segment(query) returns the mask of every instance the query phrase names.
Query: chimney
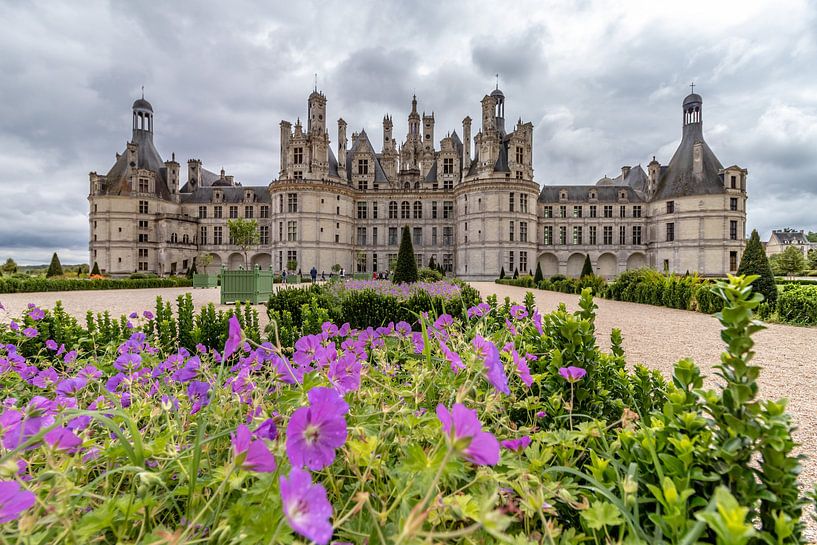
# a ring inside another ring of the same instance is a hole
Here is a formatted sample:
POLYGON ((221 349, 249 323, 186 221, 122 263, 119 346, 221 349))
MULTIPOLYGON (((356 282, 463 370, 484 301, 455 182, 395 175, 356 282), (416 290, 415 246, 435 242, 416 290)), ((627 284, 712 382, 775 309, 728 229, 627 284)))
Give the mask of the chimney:
POLYGON ((467 115, 463 121, 463 149, 462 166, 464 172, 470 167, 471 155, 471 118, 467 115))
POLYGON ((625 180, 628 175, 632 167, 628 166, 622 166, 621 169, 621 174, 622 182, 625 180))

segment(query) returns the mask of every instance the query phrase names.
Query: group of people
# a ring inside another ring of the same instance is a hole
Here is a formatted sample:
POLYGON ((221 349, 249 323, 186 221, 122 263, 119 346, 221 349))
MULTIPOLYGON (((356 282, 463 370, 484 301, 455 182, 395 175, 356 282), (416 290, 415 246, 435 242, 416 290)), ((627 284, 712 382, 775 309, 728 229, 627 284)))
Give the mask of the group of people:
MULTIPOLYGON (((390 271, 372 272, 372 280, 387 280, 390 276, 390 271)), ((313 284, 317 281, 318 273, 317 268, 313 266, 309 272, 313 284)), ((282 282, 286 284, 287 272, 284 268, 281 273, 282 282)), ((345 269, 341 268, 338 273, 339 277, 343 280, 345 277, 345 269)), ((326 281, 326 276, 325 271, 322 271, 320 275, 321 281, 326 281)), ((301 270, 299 269, 297 274, 299 278, 301 275, 301 270)))

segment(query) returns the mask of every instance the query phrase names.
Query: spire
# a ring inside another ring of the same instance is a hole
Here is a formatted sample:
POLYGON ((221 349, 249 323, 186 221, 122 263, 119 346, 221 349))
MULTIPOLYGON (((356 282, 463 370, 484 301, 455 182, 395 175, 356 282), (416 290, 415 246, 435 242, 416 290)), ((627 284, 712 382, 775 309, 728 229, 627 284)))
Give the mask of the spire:
POLYGON ((314 86, 313 91, 316 92, 317 92, 317 73, 315 73, 314 76, 314 86))
POLYGON ((144 85, 142 85, 141 88, 141 97, 144 101, 144 85))
POLYGON ((499 88, 498 83, 499 85, 499 75, 497 72, 496 77, 496 85, 495 89, 498 90, 499 88))

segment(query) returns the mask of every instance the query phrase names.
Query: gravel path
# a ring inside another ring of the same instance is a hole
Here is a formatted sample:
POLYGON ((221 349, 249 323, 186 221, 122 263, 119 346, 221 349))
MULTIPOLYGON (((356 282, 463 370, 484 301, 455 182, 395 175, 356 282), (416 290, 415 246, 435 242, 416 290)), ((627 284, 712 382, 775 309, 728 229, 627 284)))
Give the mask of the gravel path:
MULTIPOLYGON (((603 349, 609 349, 609 335, 614 326, 622 330, 623 344, 628 363, 641 363, 659 370, 669 378, 674 364, 683 357, 691 357, 713 381, 713 365, 718 364, 723 345, 719 335, 721 325, 711 316, 699 313, 638 304, 599 299, 596 325, 599 343, 603 349)), ((798 428, 795 435, 802 453, 810 457, 803 462, 802 482, 807 490, 817 482, 817 414, 812 396, 817 390, 817 329, 774 324, 769 324, 768 328, 755 336, 756 361, 764 367, 759 379, 761 396, 769 399, 788 398, 790 411, 798 428)), ((87 310, 98 312, 109 310, 113 316, 154 308, 157 294, 174 303, 178 295, 191 292, 196 308, 213 302, 219 309, 219 289, 165 288, 154 289, 31 293, 0 295, 0 302, 5 306, 7 315, 0 311, 0 320, 7 321, 9 317, 19 316, 30 301, 50 309, 58 299, 66 310, 81 319, 87 310)), ((569 310, 577 309, 578 296, 539 290, 531 290, 485 282, 472 283, 483 296, 495 294, 502 300, 506 296, 521 303, 526 291, 534 291, 538 308, 545 312, 555 309, 560 302, 565 302, 569 310)), ((806 514, 807 536, 812 542, 817 541, 817 527, 806 514)), ((262 326, 267 322, 264 307, 258 306, 262 326)))

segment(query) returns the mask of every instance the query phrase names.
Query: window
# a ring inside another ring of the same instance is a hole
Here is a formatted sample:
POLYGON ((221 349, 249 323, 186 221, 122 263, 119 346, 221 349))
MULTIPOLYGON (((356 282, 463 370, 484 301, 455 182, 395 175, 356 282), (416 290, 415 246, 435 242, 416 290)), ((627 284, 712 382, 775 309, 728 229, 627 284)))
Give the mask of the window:
POLYGON ((453 158, 444 158, 443 161, 443 174, 453 174, 454 172, 454 163, 453 158))
POLYGON ((277 198, 279 206, 279 213, 283 213, 283 196, 281 195, 280 194, 277 198))
POLYGON ((528 241, 527 236, 527 222, 520 222, 519 227, 519 241, 522 242, 526 242, 528 241))
POLYGON ((415 201, 413 205, 413 218, 416 219, 422 219, 422 203, 419 201, 415 201))
POLYGON ((229 218, 232 219, 236 219, 238 216, 238 207, 236 206, 229 206, 229 218))
POLYGON ((451 245, 454 243, 453 230, 453 226, 443 226, 443 245, 451 245))
POLYGON ((514 269, 514 251, 509 251, 509 271, 513 271, 514 269))
POLYGON ((223 226, 214 226, 213 231, 213 245, 219 245, 223 244, 223 226))
POLYGON ((378 204, 375 200, 375 202, 372 202, 372 218, 374 219, 378 219, 378 204))
POLYGON ((582 235, 583 235, 581 226, 574 226, 573 229, 573 242, 571 242, 575 245, 579 245, 582 244, 582 239, 583 241, 582 235))
POLYGON ((738 267, 737 251, 730 251, 730 271, 735 271, 738 267))
POLYGON ((139 248, 138 251, 138 257, 141 258, 148 258, 149 254, 149 250, 146 248, 139 248))
POLYGON ((259 228, 259 240, 260 244, 265 245, 270 245, 270 240, 269 225, 261 225, 259 228))
POLYGON ((367 219, 367 214, 368 210, 367 209, 367 203, 365 202, 358 202, 357 205, 357 218, 360 219, 367 219))
POLYGON ((562 218, 566 218, 567 216, 566 210, 566 206, 564 205, 560 205, 559 210, 559 217, 562 218))
POLYGON ((267 205, 261 205, 260 210, 260 218, 264 219, 268 219, 270 216, 270 207, 267 205))
POLYGON ((552 218, 553 216, 553 207, 550 205, 544 207, 544 217, 547 218, 552 218))
POLYGON ((410 215, 410 206, 408 201, 402 201, 401 204, 401 219, 409 219, 410 215))
POLYGON ((372 231, 372 239, 371 241, 372 245, 377 245, 378 232, 378 228, 373 226, 372 231))
POLYGON ((361 245, 366 245, 366 228, 364 227, 358 227, 357 230, 357 244, 363 246, 361 245))
POLYGON ((413 244, 418 245, 422 245, 423 238, 422 233, 422 228, 420 227, 415 227, 413 230, 413 244))
MULTIPOLYGON (((139 233, 141 234, 138 234, 138 242, 149 242, 148 238, 148 234, 143 233, 139 233)), ((175 232, 171 238, 172 243, 173 242, 177 242, 173 239, 175 239, 175 232)))
MULTIPOLYGON (((524 156, 524 152, 523 147, 517 145, 516 150, 516 163, 520 164, 523 163, 524 156)), ((523 269, 525 268, 524 266, 523 269)))
POLYGON ((613 206, 611 205, 604 205, 603 210, 603 217, 606 218, 612 218, 613 216, 613 206))
POLYGON ((422 254, 418 253, 415 254, 415 259, 417 267, 420 268, 422 267, 423 259, 423 258, 422 254))
POLYGON ((521 171, 516 171, 515 177, 519 180, 523 179, 523 172, 521 171))
POLYGON ((437 227, 432 227, 431 244, 432 246, 436 246, 438 237, 437 236, 438 234, 437 227))
MULTIPOLYGON (((148 221, 146 220, 139 220, 138 222, 138 226, 140 230, 147 230, 148 228, 148 221)), ((121 232, 121 227, 120 230, 121 232)))
POLYGON ((298 212, 298 197, 297 193, 287 193, 287 201, 288 209, 287 207, 288 212, 298 212))
POLYGON ((198 209, 198 217, 201 218, 207 218, 207 207, 205 206, 199 206, 198 209))
POLYGON ((626 226, 621 225, 619 231, 619 244, 624 245, 626 244, 626 226))
POLYGON ((449 178, 445 178, 443 181, 443 189, 446 190, 452 190, 453 188, 453 179, 449 178))
POLYGON ((297 221, 287 221, 287 241, 297 241, 297 221))
POLYGON ((730 211, 737 211, 738 209, 738 199, 735 197, 731 197, 730 200, 730 211))
POLYGON ((527 251, 520 251, 519 254, 520 270, 525 271, 527 271, 528 267, 527 260, 527 251))
POLYGON ((303 164, 303 147, 296 147, 294 148, 293 149, 293 164, 303 164))
POLYGON ((199 239, 199 243, 203 245, 207 245, 207 227, 205 226, 201 226, 200 228, 199 239))
POLYGON ((297 250, 287 250, 287 261, 286 266, 294 270, 298 268, 297 257, 297 250))
POLYGON ((509 224, 509 241, 513 242, 514 240, 514 221, 510 221, 509 224))
POLYGON ((358 182, 358 190, 367 190, 368 188, 368 180, 364 178, 365 179, 359 179, 358 182))
POLYGON ((368 159, 359 159, 358 162, 358 174, 363 175, 367 175, 369 172, 369 166, 368 159))
POLYGON ((520 212, 524 213, 528 213, 528 196, 529 195, 520 193, 519 197, 520 203, 520 212))
POLYGON ((559 244, 564 246, 567 242, 567 227, 565 226, 560 226, 559 229, 559 244))
POLYGON ((145 193, 149 192, 149 180, 145 178, 139 178, 138 183, 139 188, 139 192, 145 193))
POLYGON ((674 241, 674 223, 667 223, 666 226, 666 241, 671 242, 669 241, 674 241))
POLYGON ((443 201, 443 219, 453 219, 453 211, 454 205, 453 201, 443 201))
POLYGON ((140 200, 139 203, 139 213, 142 213, 147 214, 148 212, 148 201, 140 200))
POLYGON ((448 272, 452 272, 453 270, 453 255, 451 254, 443 254, 443 267, 444 271, 448 272))
POLYGON ((666 206, 666 212, 669 213, 674 213, 675 211, 674 201, 667 201, 666 206))
POLYGON ((591 245, 596 245, 597 243, 597 226, 590 226, 589 229, 589 239, 588 243, 591 245))
POLYGON ((730 220, 730 240, 737 240, 737 236, 738 224, 737 220, 730 220))
POLYGON ((278 230, 278 239, 279 241, 283 241, 284 240, 283 235, 283 222, 279 222, 278 225, 279 229, 278 230))
POLYGON ((573 207, 573 217, 576 218, 581 218, 582 216, 582 206, 578 205, 573 207))
POLYGON ((146 262, 140 261, 138 264, 138 270, 141 271, 147 271, 148 269, 148 263, 146 262))
POLYGON ((372 254, 372 268, 373 272, 377 272, 378 270, 378 263, 377 254, 375 253, 376 254, 372 254))
POLYGON ((730 178, 730 185, 731 189, 736 189, 737 187, 737 176, 735 175, 731 175, 730 178))
POLYGON ((553 242, 553 227, 551 226, 545 226, 544 228, 543 239, 543 244, 547 245, 551 245, 553 242))
POLYGON ((642 227, 637 225, 632 227, 632 244, 637 245, 642 244, 642 227))
POLYGON ((590 205, 589 208, 589 217, 592 218, 596 218, 597 216, 597 205, 590 205))
POLYGON ((248 219, 250 219, 254 217, 254 207, 252 206, 245 206, 244 209, 244 217, 248 219))
POLYGON ((513 212, 514 210, 514 194, 512 191, 509 195, 509 211, 513 212))
POLYGON ((603 244, 607 245, 611 245, 613 242, 612 226, 603 226, 603 244))
POLYGON ((638 218, 642 217, 641 214, 641 206, 639 205, 635 205, 632 210, 632 214, 634 218, 638 218))
POLYGON ((395 227, 389 227, 388 230, 388 244, 391 245, 397 245, 397 228, 395 227))
POLYGON ((395 201, 391 201, 389 202, 388 211, 388 218, 391 219, 397 219, 398 215, 397 208, 397 202, 395 201))
POLYGON ((303 178, 303 172, 301 171, 295 171, 293 175, 293 178, 296 180, 302 180, 303 178))
POLYGON ((222 217, 222 206, 215 206, 214 208, 214 212, 213 216, 217 219, 221 219, 222 217))
POLYGON ((620 205, 620 218, 625 218, 626 216, 626 206, 622 205, 620 205))
POLYGON ((431 214, 432 219, 437 219, 438 216, 438 212, 437 201, 432 201, 431 206, 431 214))

